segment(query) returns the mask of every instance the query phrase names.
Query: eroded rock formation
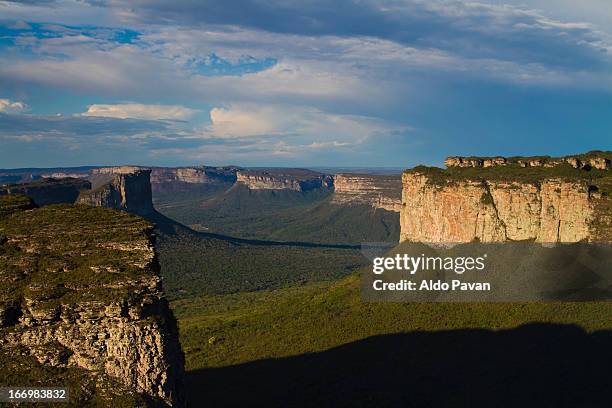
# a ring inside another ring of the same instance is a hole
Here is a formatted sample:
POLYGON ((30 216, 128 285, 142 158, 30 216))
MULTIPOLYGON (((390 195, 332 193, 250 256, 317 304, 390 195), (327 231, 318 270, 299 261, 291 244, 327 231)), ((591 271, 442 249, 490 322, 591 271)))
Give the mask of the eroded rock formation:
MULTIPOLYGON (((507 160, 508 173, 493 172, 483 167, 479 173, 463 173, 460 169, 450 172, 439 169, 420 167, 403 172, 402 210, 400 216, 401 231, 400 240, 435 243, 455 243, 475 241, 492 242, 531 240, 544 243, 610 240, 610 196, 611 178, 607 172, 593 173, 590 167, 559 168, 558 172, 549 167, 539 166, 531 170, 522 167, 521 163, 535 161, 531 157, 513 161, 507 160)), ((606 162, 609 157, 589 158, 593 162, 606 162)))
MULTIPOLYGON (((142 395, 149 405, 182 406, 183 356, 179 345, 176 321, 163 295, 159 275, 159 268, 153 247, 152 226, 137 216, 108 209, 77 206, 60 206, 10 212, 0 218, 0 287, 0 340, 2 351, 0 370, 7 370, 17 356, 31 359, 36 364, 52 367, 59 376, 77 370, 77 384, 90 387, 98 399, 113 392, 115 387, 142 395)), ((41 378, 44 384, 55 385, 53 378, 41 378)))
POLYGON ((401 210, 401 176, 387 175, 353 174, 336 174, 334 177, 334 195, 331 203, 343 205, 360 204, 369 205, 373 207, 398 212, 401 210))
POLYGON ((217 190, 223 188, 227 188, 236 182, 236 173, 238 168, 233 166, 221 167, 197 166, 199 167, 187 167, 169 168, 153 167, 151 173, 151 184, 153 194, 171 194, 183 192, 189 192, 198 193, 217 190))
POLYGON ((125 167, 102 168, 93 170, 91 179, 94 186, 93 190, 82 191, 75 203, 93 206, 121 209, 141 215, 146 215, 153 212, 152 197, 150 178, 151 170, 135 167, 125 167))
POLYGON ((455 156, 448 157, 444 163, 447 168, 451 168, 455 167, 462 168, 484 168, 511 165, 518 165, 521 167, 545 167, 550 168, 562 166, 566 163, 577 169, 588 169, 593 168, 601 170, 606 170, 610 169, 611 161, 609 157, 605 157, 607 152, 594 151, 584 154, 554 158, 549 156, 527 157, 513 157, 507 158, 499 156, 493 157, 455 156))
POLYGON ((284 190, 284 189, 302 192, 318 189, 330 189, 333 185, 333 180, 331 176, 309 170, 297 169, 273 169, 268 170, 241 170, 237 172, 237 182, 247 186, 250 190, 284 190))
POLYGON ((11 194, 18 194, 27 195, 39 206, 64 203, 73 203, 77 198, 81 191, 91 189, 91 184, 89 181, 77 178, 64 178, 60 179, 50 178, 44 178, 29 183, 11 184, 0 187, 0 195, 11 194))

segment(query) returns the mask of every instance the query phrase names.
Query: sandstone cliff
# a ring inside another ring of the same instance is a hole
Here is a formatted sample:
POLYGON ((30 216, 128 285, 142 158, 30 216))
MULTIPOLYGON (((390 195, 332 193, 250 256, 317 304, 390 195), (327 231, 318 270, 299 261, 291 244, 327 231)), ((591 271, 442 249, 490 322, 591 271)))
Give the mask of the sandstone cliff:
POLYGON ((549 156, 527 157, 513 157, 507 158, 499 156, 491 157, 479 157, 469 156, 465 157, 459 156, 452 156, 447 158, 444 163, 448 168, 455 167, 468 168, 466 167, 481 168, 485 168, 499 166, 507 166, 518 165, 521 167, 543 167, 550 168, 563 166, 566 163, 577 169, 584 169, 588 170, 591 168, 602 170, 606 170, 610 169, 612 161, 607 155, 608 152, 594 151, 584 154, 554 158, 549 156))
POLYGON ((385 175, 353 174, 336 174, 334 177, 334 194, 332 199, 332 203, 341 205, 362 204, 369 205, 375 208, 381 208, 389 211, 400 212, 401 208, 401 176, 385 175))
POLYGON ((102 168, 93 170, 91 180, 94 187, 92 190, 82 191, 76 201, 76 203, 124 210, 141 215, 146 215, 153 212, 152 197, 150 178, 151 170, 135 167, 125 167, 102 168))
POLYGON ((333 185, 333 180, 331 176, 309 170, 297 169, 271 169, 269 170, 241 170, 237 172, 237 182, 247 186, 250 190, 290 190, 302 192, 318 189, 330 189, 333 185))
POLYGON ((222 167, 197 166, 199 167, 187 167, 167 168, 155 167, 151 169, 151 185, 154 196, 158 195, 182 193, 204 193, 217 191, 222 189, 226 189, 236 182, 236 173, 239 168, 232 166, 222 167))
POLYGON ((182 406, 182 391, 183 357, 178 341, 177 325, 162 292, 158 265, 151 234, 152 226, 140 218, 124 212, 80 206, 56 206, 10 212, 0 218, 0 341, 1 345, 0 369, 7 378, 27 379, 29 371, 49 366, 43 378, 33 378, 35 385, 57 385, 53 375, 75 386, 70 391, 84 401, 73 401, 74 405, 96 402, 109 407, 121 400, 129 407, 134 401, 124 402, 127 394, 141 395, 147 405, 182 406), (15 378, 15 371, 23 370, 24 364, 27 370, 15 378), (71 380, 67 373, 77 376, 71 380))
MULTIPOLYGON (((605 166, 575 166, 571 160, 548 158, 545 163, 558 163, 553 166, 523 166, 523 163, 533 163, 540 158, 495 158, 494 162, 503 164, 484 165, 486 159, 470 158, 478 166, 456 166, 452 164, 457 158, 447 159, 448 170, 420 167, 404 172, 403 177, 402 208, 400 217, 401 231, 400 240, 436 243, 454 243, 475 241, 492 242, 531 240, 549 243, 553 242, 610 241, 610 194, 612 177, 605 166)), ((602 151, 601 156, 589 158, 589 163, 608 163, 611 155, 602 151)))

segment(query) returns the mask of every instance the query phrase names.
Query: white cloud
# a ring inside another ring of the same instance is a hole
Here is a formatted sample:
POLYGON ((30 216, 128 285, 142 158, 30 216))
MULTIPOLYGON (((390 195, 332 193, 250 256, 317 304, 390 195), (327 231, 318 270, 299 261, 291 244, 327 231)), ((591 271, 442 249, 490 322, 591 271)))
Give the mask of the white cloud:
POLYGON ((152 105, 132 103, 124 103, 122 104, 95 104, 89 106, 87 112, 81 114, 84 116, 107 117, 113 118, 128 119, 126 118, 153 120, 161 119, 172 120, 182 120, 187 119, 199 111, 189 108, 176 105, 152 105))
POLYGON ((25 103, 21 102, 14 102, 8 99, 0 99, 0 112, 3 113, 18 113, 23 111, 27 109, 27 105, 25 103))
POLYGON ((203 133, 205 137, 226 139, 239 138, 270 137, 299 140, 303 148, 315 149, 325 147, 342 147, 362 143, 368 138, 383 134, 406 131, 408 127, 395 125, 375 118, 355 115, 343 115, 328 113, 315 108, 280 105, 259 105, 244 104, 221 108, 213 108, 210 113, 211 124, 205 128, 203 133))

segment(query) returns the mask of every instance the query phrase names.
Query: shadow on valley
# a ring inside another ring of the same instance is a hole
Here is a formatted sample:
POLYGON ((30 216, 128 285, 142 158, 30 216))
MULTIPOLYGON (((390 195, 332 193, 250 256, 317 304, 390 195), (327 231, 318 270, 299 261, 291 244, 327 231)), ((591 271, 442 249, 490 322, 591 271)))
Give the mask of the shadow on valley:
POLYGON ((186 387, 190 406, 228 407, 232 406, 317 407, 363 406, 378 407, 609 407, 612 378, 609 373, 612 362, 612 331, 601 331, 590 334, 574 325, 530 324, 513 329, 498 331, 475 329, 433 332, 415 332, 371 337, 322 352, 277 359, 264 360, 228 367, 199 370, 187 373, 186 387))
POLYGON ((332 244, 290 241, 279 241, 239 238, 221 234, 196 231, 156 211, 155 212, 145 215, 146 219, 155 224, 157 229, 163 233, 170 235, 174 235, 180 232, 184 232, 188 231, 189 234, 205 239, 212 239, 225 241, 232 244, 239 244, 261 246, 287 246, 311 248, 355 249, 360 249, 361 245, 336 244, 332 244))

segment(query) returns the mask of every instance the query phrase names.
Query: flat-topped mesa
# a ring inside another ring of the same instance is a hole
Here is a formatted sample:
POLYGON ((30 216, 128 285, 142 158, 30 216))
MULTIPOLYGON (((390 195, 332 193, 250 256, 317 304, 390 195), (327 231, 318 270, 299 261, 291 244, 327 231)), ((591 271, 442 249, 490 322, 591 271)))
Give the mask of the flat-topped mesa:
POLYGON ((375 208, 380 208, 389 211, 400 212, 401 208, 401 177, 397 175, 347 174, 334 174, 334 194, 331 202, 335 204, 348 205, 369 205, 375 208))
MULTIPOLYGON (((530 240, 544 243, 590 241, 610 242, 612 238, 612 176, 605 166, 576 166, 565 158, 546 158, 541 165, 522 167, 521 163, 534 163, 534 158, 512 158, 505 166, 469 167, 450 166, 447 170, 421 166, 405 171, 402 178, 402 209, 400 215, 400 240, 431 243, 496 242, 530 240), (545 163, 559 163, 553 167, 545 163)), ((584 163, 609 163, 612 152, 596 152, 574 157, 584 163)))
POLYGON ((174 194, 184 192, 194 192, 196 193, 227 188, 236 182, 236 172, 238 168, 234 166, 219 167, 201 166, 195 167, 186 167, 166 168, 156 167, 152 168, 151 177, 151 182, 153 194, 174 194))
POLYGON ((264 170, 240 170, 236 173, 237 183, 243 184, 252 190, 291 190, 300 192, 304 192, 317 189, 331 189, 333 186, 333 180, 331 176, 325 174, 303 169, 268 169, 264 170))
POLYGON ((153 212, 152 197, 150 178, 151 170, 138 167, 126 166, 118 167, 94 169, 90 178, 94 189, 81 192, 75 203, 80 204, 126 210, 141 215, 146 215, 153 212))
MULTIPOLYGON (((112 406, 113 396, 124 400, 135 399, 121 406, 142 406, 143 402, 155 406, 182 406, 182 382, 184 359, 179 345, 177 324, 162 291, 158 264, 153 245, 152 225, 137 216, 108 209, 65 205, 13 211, 0 219, 0 265, 12 265, 8 268, 0 268, 0 365, 3 370, 11 370, 12 378, 23 378, 19 385, 62 384, 70 385, 71 401, 76 405, 88 405, 93 399, 106 406, 112 406), (35 378, 36 384, 28 383, 28 365, 41 372, 43 365, 46 379, 35 378)), ((4 204, 14 205, 0 196, 0 215, 4 204)))
POLYGON ((606 156, 606 152, 595 151, 584 154, 555 158, 548 156, 516 157, 511 157, 507 158, 502 156, 488 157, 464 156, 453 156, 447 157, 444 163, 447 168, 484 168, 500 166, 539 167, 551 168, 565 165, 566 163, 577 169, 587 169, 594 168, 600 170, 608 170, 611 166, 611 159, 606 156))
POLYGON ((238 168, 232 166, 222 167, 199 166, 197 167, 186 167, 166 168, 156 167, 152 168, 151 177, 151 181, 152 185, 177 182, 191 184, 205 184, 234 183, 236 180, 236 173, 238 168))
POLYGON ((65 203, 74 203, 81 191, 91 189, 91 182, 78 178, 44 178, 27 183, 5 185, 0 187, 0 195, 19 194, 26 195, 32 199, 36 205, 42 206, 45 205, 65 203))

